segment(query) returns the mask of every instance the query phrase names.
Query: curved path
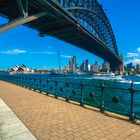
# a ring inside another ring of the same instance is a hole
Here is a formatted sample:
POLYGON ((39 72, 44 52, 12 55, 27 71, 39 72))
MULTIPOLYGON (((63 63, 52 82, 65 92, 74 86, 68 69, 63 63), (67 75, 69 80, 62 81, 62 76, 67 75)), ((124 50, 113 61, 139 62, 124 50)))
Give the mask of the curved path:
POLYGON ((3 102, 1 98, 0 99, 0 140, 36 140, 36 139, 31 133, 25 126, 17 117, 7 105, 3 102))
POLYGON ((12 84, 0 81, 0 96, 24 124, 32 133, 38 140, 95 140, 140 140, 140 126, 135 124, 130 123, 126 121, 110 117, 102 114, 96 111, 89 110, 73 104, 68 103, 64 101, 36 93, 27 89, 22 88, 12 84))

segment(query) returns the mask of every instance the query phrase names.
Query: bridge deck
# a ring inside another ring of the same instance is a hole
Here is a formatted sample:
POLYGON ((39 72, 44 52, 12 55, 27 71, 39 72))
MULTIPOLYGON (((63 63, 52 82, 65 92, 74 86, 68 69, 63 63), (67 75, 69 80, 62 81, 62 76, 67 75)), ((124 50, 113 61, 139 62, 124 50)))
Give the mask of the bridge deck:
POLYGON ((53 139, 51 140, 59 139, 63 139, 67 140, 74 139, 78 139, 82 140, 85 139, 91 140, 89 139, 96 140, 118 140, 129 139, 138 140, 140 135, 140 128, 138 125, 132 124, 126 121, 110 117, 102 114, 95 111, 89 110, 73 104, 68 103, 64 101, 60 100, 40 94, 34 92, 5 82, 0 81, 0 96, 8 105, 22 121, 35 136, 40 140, 46 140, 53 139))
MULTIPOLYGON (((102 41, 97 38, 82 25, 78 22, 76 18, 74 17, 68 12, 63 8, 56 4, 49 3, 52 1, 40 0, 42 1, 35 0, 33 1, 29 1, 29 8, 28 13, 29 15, 33 15, 42 12, 46 12, 46 16, 30 22, 26 24, 25 25, 39 32, 40 36, 49 35, 57 38, 61 40, 65 41, 96 55, 100 57, 109 62, 110 62, 111 65, 118 66, 121 62, 116 54, 109 48, 102 41)), ((18 8, 17 4, 16 4, 15 0, 10 0, 4 1, 6 0, 0 0, 2 1, 0 7, 0 14, 10 20, 10 21, 17 18, 21 16, 20 12, 17 12, 18 8)))

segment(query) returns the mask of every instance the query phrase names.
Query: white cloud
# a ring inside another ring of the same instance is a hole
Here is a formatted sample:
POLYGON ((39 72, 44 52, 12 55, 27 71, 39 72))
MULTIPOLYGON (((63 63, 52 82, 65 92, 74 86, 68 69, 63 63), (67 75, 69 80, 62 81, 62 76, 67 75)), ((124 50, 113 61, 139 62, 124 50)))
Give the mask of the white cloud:
POLYGON ((137 51, 140 52, 140 46, 138 49, 137 47, 137 51))
POLYGON ((61 57, 69 59, 73 56, 64 55, 61 55, 61 57))
POLYGON ((5 54, 22 54, 28 52, 26 50, 14 49, 12 50, 0 51, 0 53, 5 54))
POLYGON ((127 61, 126 64, 127 64, 132 62, 134 66, 135 65, 140 64, 140 59, 136 58, 134 58, 132 59, 127 61))
POLYGON ((48 54, 51 55, 56 53, 52 52, 46 51, 48 52, 33 52, 31 53, 38 54, 48 54))
POLYGON ((127 53, 126 57, 138 57, 140 55, 137 53, 127 53))

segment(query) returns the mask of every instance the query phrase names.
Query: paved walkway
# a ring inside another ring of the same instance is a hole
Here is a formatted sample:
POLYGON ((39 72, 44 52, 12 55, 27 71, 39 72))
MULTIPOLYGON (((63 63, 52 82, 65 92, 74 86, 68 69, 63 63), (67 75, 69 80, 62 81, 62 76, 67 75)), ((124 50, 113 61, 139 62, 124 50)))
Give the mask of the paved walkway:
POLYGON ((14 112, 17 116, 27 127, 36 137, 39 140, 96 140, 140 140, 140 126, 121 120, 104 115, 95 111, 89 110, 73 104, 67 103, 67 102, 50 97, 36 93, 27 89, 22 88, 11 84, 0 81, 0 96, 14 112))
POLYGON ((0 97, 0 140, 36 140, 36 139, 31 133, 25 126, 17 117, 8 106, 4 103, 2 99, 0 97))

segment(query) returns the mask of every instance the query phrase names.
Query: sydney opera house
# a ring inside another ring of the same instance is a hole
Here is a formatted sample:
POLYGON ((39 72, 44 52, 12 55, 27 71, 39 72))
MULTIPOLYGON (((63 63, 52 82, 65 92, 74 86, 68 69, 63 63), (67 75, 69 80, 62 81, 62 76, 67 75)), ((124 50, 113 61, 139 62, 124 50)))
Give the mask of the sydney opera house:
POLYGON ((16 65, 9 70, 10 73, 33 73, 35 71, 31 69, 30 69, 23 64, 20 66, 16 65))

